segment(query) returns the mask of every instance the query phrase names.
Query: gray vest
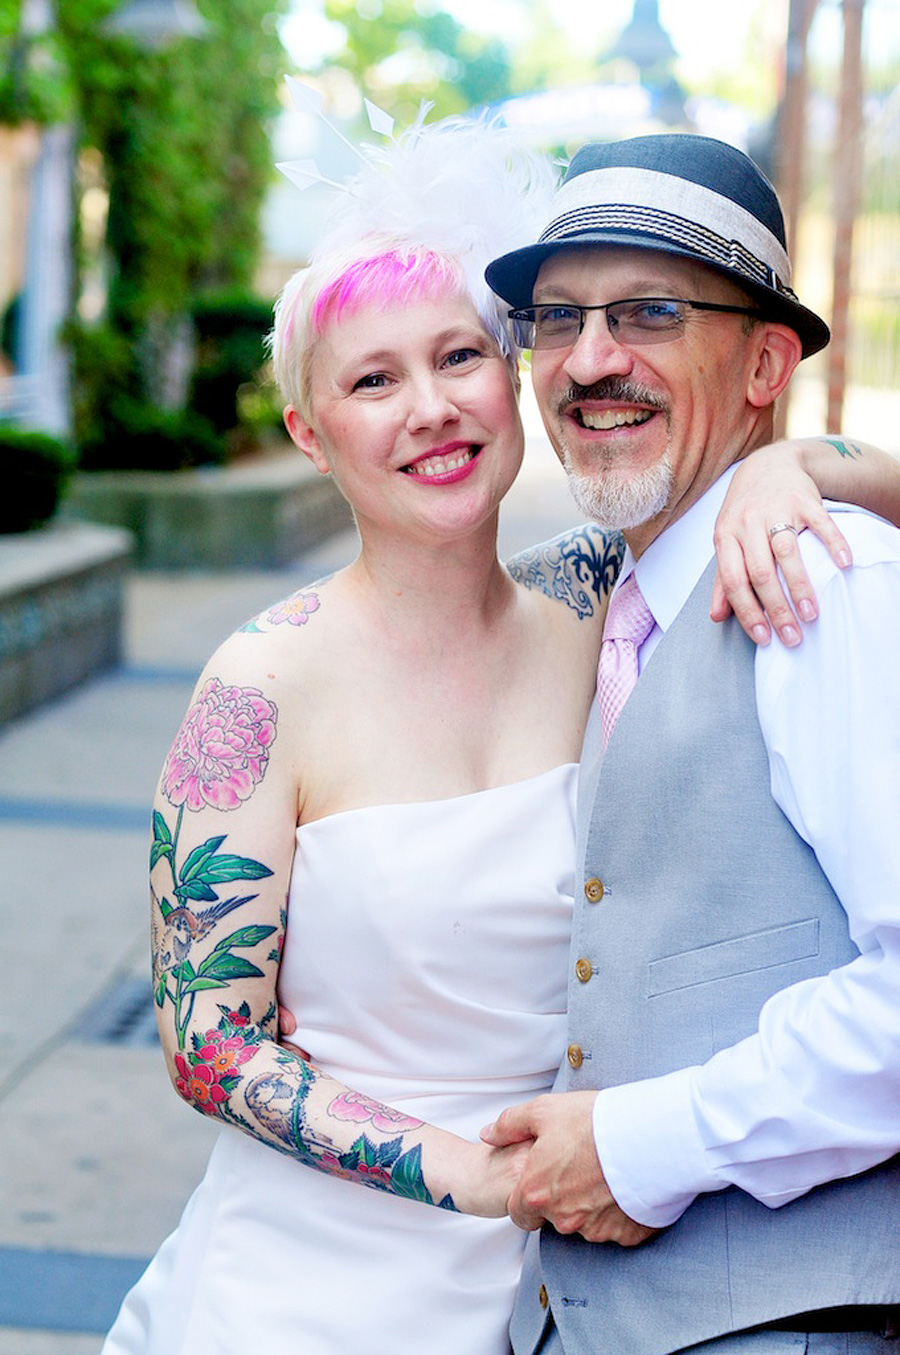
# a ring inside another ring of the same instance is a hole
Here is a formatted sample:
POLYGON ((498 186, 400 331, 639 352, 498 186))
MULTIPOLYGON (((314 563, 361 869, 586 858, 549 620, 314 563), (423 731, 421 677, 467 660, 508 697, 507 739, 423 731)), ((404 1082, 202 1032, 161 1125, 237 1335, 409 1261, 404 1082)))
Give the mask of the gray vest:
MULTIPOLYGON (((768 759, 755 713, 754 648, 734 622, 721 627, 708 621, 712 565, 661 642, 626 705, 604 758, 596 713, 591 717, 582 763, 576 906, 569 999, 570 1056, 557 1083, 560 1091, 622 1084, 702 1062, 757 1030, 759 1009, 773 992, 846 963, 858 953, 849 937, 845 913, 811 852, 770 797, 768 759)), ((592 1244, 547 1230, 531 1239, 511 1333, 517 1355, 532 1351, 547 1317, 539 1297, 542 1283, 567 1355, 659 1355, 798 1312, 846 1304, 879 1303, 900 1299, 900 1157, 872 1171, 821 1187, 775 1211, 735 1188, 698 1197, 678 1222, 638 1249, 592 1244)))

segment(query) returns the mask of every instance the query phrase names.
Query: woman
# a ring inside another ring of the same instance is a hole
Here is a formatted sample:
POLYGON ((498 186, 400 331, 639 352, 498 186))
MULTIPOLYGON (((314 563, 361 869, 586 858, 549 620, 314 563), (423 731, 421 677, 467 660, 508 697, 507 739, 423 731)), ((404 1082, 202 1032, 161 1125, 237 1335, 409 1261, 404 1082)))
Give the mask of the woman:
MULTIPOLYGON (((581 738, 592 697, 605 595, 615 574, 619 543, 589 529, 554 550, 557 565, 585 571, 571 604, 531 569, 522 588, 496 558, 497 509, 523 458, 515 362, 494 304, 477 280, 499 245, 492 229, 474 230, 470 199, 448 196, 447 176, 468 185, 476 165, 502 185, 520 216, 526 175, 506 168, 506 145, 479 128, 441 127, 398 149, 409 184, 406 233, 364 234, 325 252, 287 289, 276 314, 275 358, 290 436, 321 472, 332 474, 355 512, 361 552, 352 565, 259 617, 223 644, 206 669, 162 774, 154 815, 152 863, 155 986, 162 1040, 179 1094, 224 1125, 206 1176, 175 1232, 127 1300, 105 1348, 107 1355, 242 1355, 255 1345, 319 1355, 363 1349, 395 1355, 503 1355, 522 1237, 504 1216, 521 1149, 488 1150, 477 1131, 503 1107, 549 1087, 562 1049, 573 861, 573 791, 581 738), (277 1044, 276 979, 284 1004, 300 1015, 305 1058, 277 1044), (420 227, 434 178, 442 176, 443 211, 418 230, 409 220, 416 202, 420 227), (452 202, 466 201, 466 246, 445 243, 452 202)), ((375 189, 363 182, 354 191, 363 226, 382 225, 375 189)), ((793 488, 773 496, 767 522, 795 511, 793 488)), ((504 219, 493 200, 484 221, 504 219)))

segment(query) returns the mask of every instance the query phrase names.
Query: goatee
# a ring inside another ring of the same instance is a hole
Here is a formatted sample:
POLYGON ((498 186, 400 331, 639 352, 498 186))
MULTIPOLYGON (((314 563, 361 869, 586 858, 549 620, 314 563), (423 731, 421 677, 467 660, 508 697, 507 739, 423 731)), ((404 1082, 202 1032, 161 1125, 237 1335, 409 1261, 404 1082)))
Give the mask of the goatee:
POLYGON ((598 468, 597 477, 575 473, 567 454, 563 457, 571 492, 580 510, 606 531, 620 531, 638 527, 666 509, 672 489, 673 471, 668 454, 648 469, 638 473, 598 468))

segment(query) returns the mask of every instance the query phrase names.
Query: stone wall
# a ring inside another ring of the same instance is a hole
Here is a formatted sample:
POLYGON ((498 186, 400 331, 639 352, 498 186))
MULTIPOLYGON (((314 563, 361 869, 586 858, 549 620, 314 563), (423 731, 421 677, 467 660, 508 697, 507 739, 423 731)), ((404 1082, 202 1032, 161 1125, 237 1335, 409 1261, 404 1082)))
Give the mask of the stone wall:
POLYGON ((229 466, 174 472, 138 471, 84 471, 73 478, 62 510, 65 517, 125 527, 135 539, 134 563, 139 568, 156 570, 253 568, 281 568, 336 531, 351 525, 350 510, 331 479, 320 475, 298 452, 287 452, 229 466))
POLYGON ((56 524, 24 534, 0 535, 0 725, 63 692, 93 674, 120 662, 124 605, 124 579, 132 546, 131 536, 122 530, 75 523, 56 524))

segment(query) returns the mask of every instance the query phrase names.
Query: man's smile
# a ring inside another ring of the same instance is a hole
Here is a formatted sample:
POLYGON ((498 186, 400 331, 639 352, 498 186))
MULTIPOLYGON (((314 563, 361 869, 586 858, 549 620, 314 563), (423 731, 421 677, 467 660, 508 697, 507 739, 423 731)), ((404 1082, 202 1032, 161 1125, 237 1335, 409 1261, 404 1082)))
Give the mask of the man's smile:
POLYGON ((618 427, 639 425, 648 421, 658 411, 652 410, 628 408, 608 409, 600 411, 583 409, 579 407, 573 411, 573 416, 580 425, 588 429, 598 431, 607 431, 618 427))

